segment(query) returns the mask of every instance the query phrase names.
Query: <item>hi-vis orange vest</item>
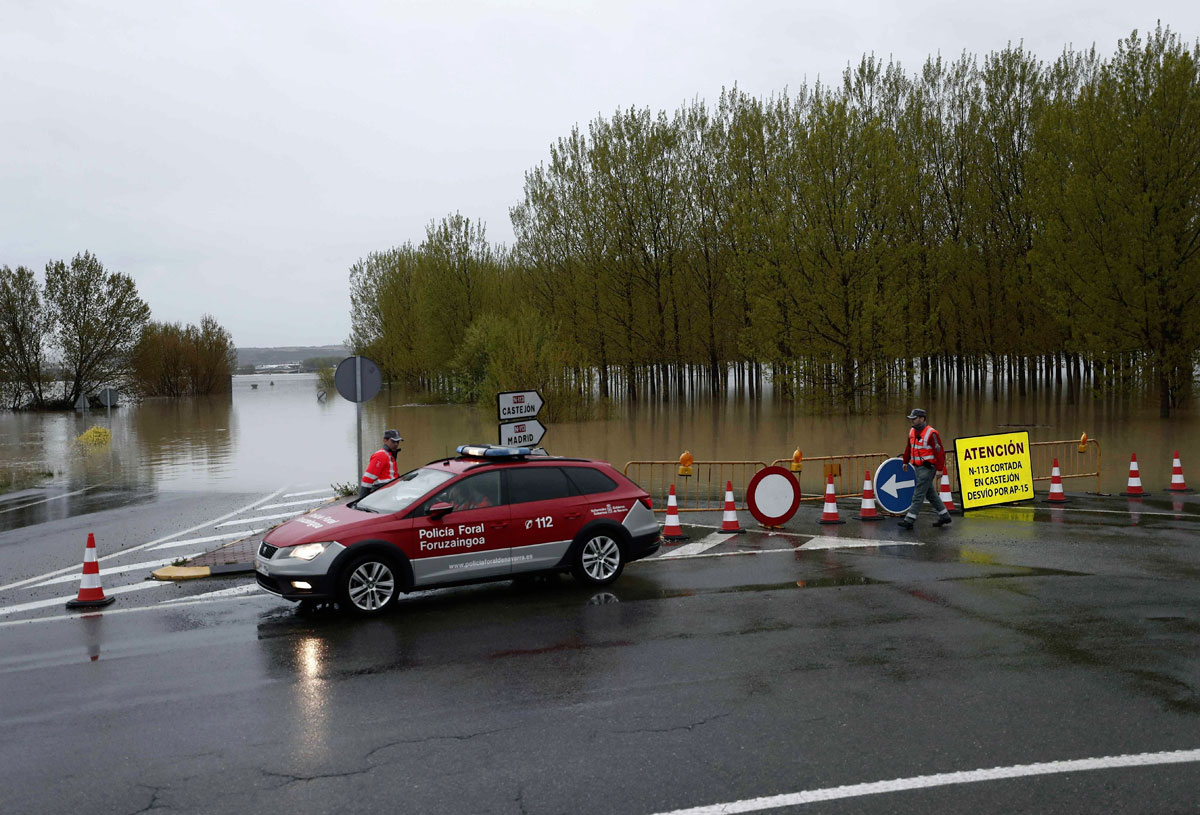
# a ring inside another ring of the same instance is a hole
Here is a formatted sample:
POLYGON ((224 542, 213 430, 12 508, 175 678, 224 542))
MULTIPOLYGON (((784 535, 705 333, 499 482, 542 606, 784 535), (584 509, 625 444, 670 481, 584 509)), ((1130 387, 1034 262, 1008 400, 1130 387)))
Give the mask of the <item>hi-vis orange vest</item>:
POLYGON ((931 443, 932 437, 936 431, 931 426, 927 424, 919 436, 915 428, 910 428, 909 444, 911 449, 911 461, 914 466, 920 466, 924 464, 936 464, 936 455, 931 443))

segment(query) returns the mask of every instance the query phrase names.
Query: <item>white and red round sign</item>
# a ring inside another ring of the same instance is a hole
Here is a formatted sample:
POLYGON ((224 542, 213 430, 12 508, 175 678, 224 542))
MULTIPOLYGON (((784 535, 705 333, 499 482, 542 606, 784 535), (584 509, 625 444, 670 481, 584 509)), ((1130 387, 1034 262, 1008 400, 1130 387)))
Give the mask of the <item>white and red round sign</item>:
POLYGON ((758 471, 752 478, 747 488, 746 501, 751 514, 764 526, 779 526, 791 518, 795 513, 799 505, 801 496, 799 484, 790 471, 782 467, 772 466, 758 471))

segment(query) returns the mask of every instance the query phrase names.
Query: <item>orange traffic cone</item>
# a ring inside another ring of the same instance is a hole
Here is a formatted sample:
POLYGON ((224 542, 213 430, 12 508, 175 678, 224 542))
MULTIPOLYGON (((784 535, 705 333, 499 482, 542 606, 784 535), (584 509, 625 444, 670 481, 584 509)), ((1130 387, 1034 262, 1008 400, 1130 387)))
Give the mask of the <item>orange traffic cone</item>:
POLYGON ((947 472, 943 464, 939 490, 939 497, 949 514, 957 512, 954 502, 947 472))
POLYGON ((736 508, 734 500, 731 481, 727 481, 727 485, 725 494, 723 520, 721 528, 721 532, 732 533, 739 533, 744 531, 740 524, 739 520, 736 513, 736 508))
POLYGON ((874 496, 870 472, 869 470, 864 473, 864 483, 862 491, 862 501, 859 515, 855 516, 856 519, 864 521, 876 521, 883 520, 883 516, 878 513, 875 507, 874 496))
POLYGON ((85 551, 85 555, 77 598, 66 603, 67 609, 102 607, 111 604, 116 598, 104 596, 101 584, 94 535, 89 533, 85 551))
POLYGON ((1132 453, 1131 458, 1127 488, 1127 491, 1121 493, 1122 496, 1129 497, 1139 497, 1150 494, 1144 491, 1141 482, 1136 453, 1132 453))
POLYGON ((680 524, 677 506, 677 502, 674 484, 671 484, 669 493, 666 518, 662 535, 663 539, 670 542, 686 540, 688 536, 684 535, 680 524))
POLYGON ((1172 492, 1194 492, 1186 486, 1179 453, 1176 449, 1174 453, 1172 472, 1172 476, 1170 485, 1167 489, 1172 492))
POLYGON ((820 524, 845 524, 844 520, 840 519, 836 502, 836 495, 833 480, 833 475, 827 476, 827 485, 825 497, 825 501, 822 515, 819 521, 820 524))
POLYGON ((1054 504, 1062 504, 1067 502, 1063 488, 1058 458, 1054 458, 1052 467, 1051 482, 1049 494, 1047 501, 1054 504))

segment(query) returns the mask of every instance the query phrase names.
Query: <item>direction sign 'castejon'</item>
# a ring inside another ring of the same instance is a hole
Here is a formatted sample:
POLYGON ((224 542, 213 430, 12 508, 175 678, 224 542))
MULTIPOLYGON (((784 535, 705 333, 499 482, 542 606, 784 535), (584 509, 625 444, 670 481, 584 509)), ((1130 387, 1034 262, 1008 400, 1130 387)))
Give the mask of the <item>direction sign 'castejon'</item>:
POLYGON ((543 405, 543 399, 535 389, 530 391, 504 392, 497 394, 497 407, 499 444, 503 446, 530 446, 539 444, 546 431, 545 427, 535 418, 543 405))

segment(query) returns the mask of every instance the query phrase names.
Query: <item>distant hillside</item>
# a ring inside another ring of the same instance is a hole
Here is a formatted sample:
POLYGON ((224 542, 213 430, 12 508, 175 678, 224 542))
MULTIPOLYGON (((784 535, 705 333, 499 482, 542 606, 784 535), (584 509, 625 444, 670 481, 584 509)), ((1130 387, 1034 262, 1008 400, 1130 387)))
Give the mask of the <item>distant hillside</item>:
POLYGON ((297 363, 309 358, 318 357, 334 357, 343 358, 350 355, 350 350, 341 345, 328 345, 330 346, 253 348, 237 348, 237 363, 239 367, 261 365, 274 365, 288 363, 297 363))

